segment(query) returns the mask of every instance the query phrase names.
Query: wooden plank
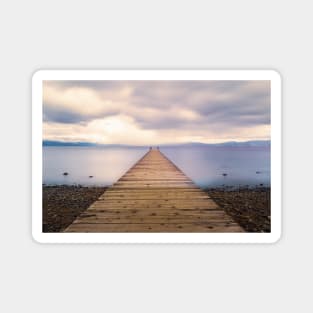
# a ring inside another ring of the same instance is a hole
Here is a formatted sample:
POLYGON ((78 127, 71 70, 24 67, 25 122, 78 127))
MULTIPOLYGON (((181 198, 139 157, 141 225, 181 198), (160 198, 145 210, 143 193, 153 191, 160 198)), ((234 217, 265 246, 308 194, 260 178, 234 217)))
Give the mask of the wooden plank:
POLYGON ((131 168, 68 227, 64 232, 243 232, 242 228, 229 216, 203 191, 199 188, 176 166, 158 150, 152 149, 131 168))
POLYGON ((220 233, 231 232, 242 232, 242 228, 241 230, 235 222, 235 226, 226 224, 221 226, 218 226, 213 223, 207 222, 198 225, 194 223, 190 224, 165 224, 136 224, 132 223, 122 224, 115 224, 111 223, 105 224, 99 224, 93 223, 89 224, 79 223, 81 224, 74 223, 70 225, 66 232, 92 233, 115 232, 166 232, 164 233, 179 232, 185 233, 194 232, 202 233, 205 232, 216 232, 220 233))

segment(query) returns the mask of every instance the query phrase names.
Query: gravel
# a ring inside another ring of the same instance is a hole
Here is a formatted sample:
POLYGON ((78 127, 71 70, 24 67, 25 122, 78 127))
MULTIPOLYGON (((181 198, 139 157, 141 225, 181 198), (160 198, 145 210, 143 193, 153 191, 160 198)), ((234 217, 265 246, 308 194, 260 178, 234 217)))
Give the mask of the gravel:
POLYGON ((270 188, 266 187, 257 187, 255 188, 227 189, 228 188, 213 188, 207 189, 209 196, 248 232, 271 232, 271 203, 270 188))
POLYGON ((61 232, 74 221, 77 216, 88 208, 106 189, 105 187, 88 187, 59 185, 57 186, 43 186, 43 232, 61 232))

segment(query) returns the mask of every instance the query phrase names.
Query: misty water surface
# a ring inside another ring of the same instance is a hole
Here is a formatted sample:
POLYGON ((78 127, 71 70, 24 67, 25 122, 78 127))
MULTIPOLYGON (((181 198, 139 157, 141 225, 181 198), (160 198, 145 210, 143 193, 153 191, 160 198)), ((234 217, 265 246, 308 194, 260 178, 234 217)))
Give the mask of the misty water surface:
MULTIPOLYGON (((197 184, 201 187, 212 187, 224 185, 231 186, 248 185, 253 186, 262 184, 266 185, 270 185, 270 147, 207 147, 169 147, 159 149, 193 180, 197 184), (222 176, 224 172, 228 176, 222 176)), ((43 183, 48 185, 55 184, 78 184, 86 186, 94 185, 103 186, 112 184, 118 179, 149 150, 146 148, 126 148, 92 147, 43 147, 43 183), (62 175, 65 172, 69 172, 67 176, 62 175)))

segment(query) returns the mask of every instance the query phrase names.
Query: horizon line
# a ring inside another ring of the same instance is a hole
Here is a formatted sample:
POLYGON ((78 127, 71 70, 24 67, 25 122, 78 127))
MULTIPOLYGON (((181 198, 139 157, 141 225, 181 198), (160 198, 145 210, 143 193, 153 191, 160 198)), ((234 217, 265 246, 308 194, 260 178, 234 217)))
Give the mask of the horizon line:
POLYGON ((193 144, 204 145, 213 145, 234 144, 257 143, 270 143, 272 139, 261 139, 241 141, 234 140, 219 142, 209 143, 197 141, 184 142, 176 143, 168 143, 146 144, 138 144, 116 143, 102 143, 83 141, 67 141, 43 139, 42 142, 43 145, 48 144, 46 143, 53 145, 53 144, 58 145, 75 145, 104 146, 123 146, 144 147, 148 147, 153 146, 151 147, 164 146, 170 146, 189 145, 193 144))

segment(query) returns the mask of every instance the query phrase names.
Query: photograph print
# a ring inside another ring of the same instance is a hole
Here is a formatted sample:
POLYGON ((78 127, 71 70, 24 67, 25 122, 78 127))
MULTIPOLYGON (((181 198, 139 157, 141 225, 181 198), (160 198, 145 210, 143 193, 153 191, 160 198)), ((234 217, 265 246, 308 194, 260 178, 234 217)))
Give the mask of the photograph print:
POLYGON ((261 79, 223 78, 200 74, 201 79, 196 79, 186 71, 181 80, 178 71, 167 80, 165 75, 145 78, 144 70, 139 76, 108 79, 110 75, 104 75, 105 78, 88 76, 84 79, 84 70, 75 79, 49 77, 49 70, 40 75, 40 93, 42 114, 40 123, 42 135, 40 146, 42 155, 41 190, 41 207, 37 208, 41 221, 41 234, 118 234, 174 234, 235 234, 272 234, 272 221, 271 150, 273 143, 271 139, 271 119, 273 79, 270 75, 268 79, 261 75, 261 79))

